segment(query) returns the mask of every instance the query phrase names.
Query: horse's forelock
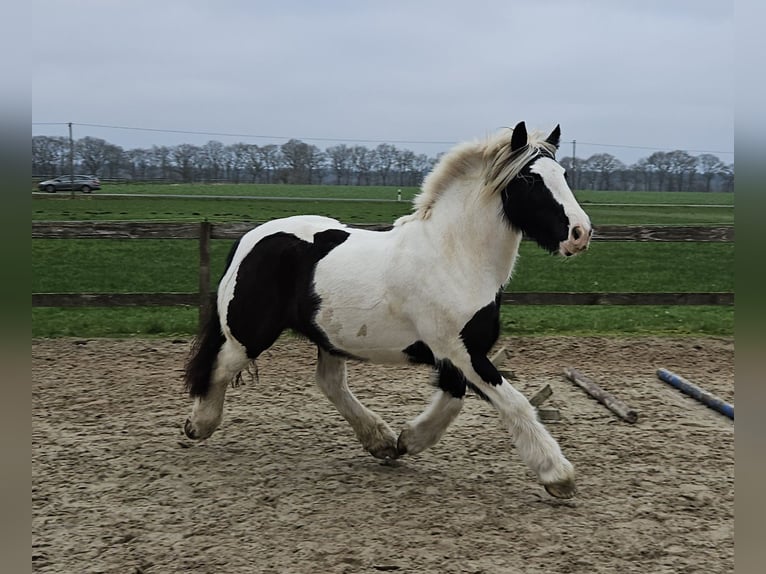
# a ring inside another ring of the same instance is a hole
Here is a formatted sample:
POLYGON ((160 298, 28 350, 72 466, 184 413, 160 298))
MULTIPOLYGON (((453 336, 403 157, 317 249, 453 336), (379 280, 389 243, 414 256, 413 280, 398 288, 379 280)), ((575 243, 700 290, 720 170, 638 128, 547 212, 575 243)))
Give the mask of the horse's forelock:
POLYGON ((484 153, 484 184, 483 193, 488 196, 500 193, 521 171, 535 156, 542 154, 555 158, 556 146, 546 140, 545 134, 540 131, 534 131, 529 136, 527 145, 517 150, 511 150, 511 129, 495 137, 487 143, 484 153))

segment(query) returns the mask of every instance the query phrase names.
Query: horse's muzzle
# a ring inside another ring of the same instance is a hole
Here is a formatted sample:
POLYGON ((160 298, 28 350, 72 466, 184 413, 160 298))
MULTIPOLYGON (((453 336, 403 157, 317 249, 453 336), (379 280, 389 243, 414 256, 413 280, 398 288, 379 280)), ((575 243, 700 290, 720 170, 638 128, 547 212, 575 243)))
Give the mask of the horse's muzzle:
POLYGON ((577 224, 570 229, 568 240, 561 242, 559 250, 560 254, 569 257, 588 249, 589 244, 593 233, 592 227, 577 224))

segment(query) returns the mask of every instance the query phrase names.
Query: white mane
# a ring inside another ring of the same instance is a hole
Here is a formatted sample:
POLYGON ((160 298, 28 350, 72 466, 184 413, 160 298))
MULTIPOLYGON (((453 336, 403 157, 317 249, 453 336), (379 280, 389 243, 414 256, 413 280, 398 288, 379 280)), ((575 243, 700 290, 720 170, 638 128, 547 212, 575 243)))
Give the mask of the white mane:
POLYGON ((433 206, 443 194, 457 179, 475 178, 477 185, 472 187, 476 193, 488 197, 498 193, 507 186, 510 182, 533 157, 541 151, 550 155, 555 155, 556 147, 545 140, 545 133, 536 130, 530 133, 527 145, 515 151, 511 150, 512 128, 507 128, 483 141, 466 142, 458 145, 444 155, 426 177, 421 187, 421 192, 413 199, 414 212, 395 221, 396 226, 415 219, 427 219, 433 206))

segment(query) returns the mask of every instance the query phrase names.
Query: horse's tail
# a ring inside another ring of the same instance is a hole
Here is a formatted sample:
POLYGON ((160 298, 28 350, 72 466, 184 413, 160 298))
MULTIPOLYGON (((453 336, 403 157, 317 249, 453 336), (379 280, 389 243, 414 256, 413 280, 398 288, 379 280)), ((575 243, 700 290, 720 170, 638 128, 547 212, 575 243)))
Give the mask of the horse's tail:
MULTIPOLYGON (((207 321, 194 341, 185 368, 185 388, 191 397, 203 397, 207 395, 210 387, 212 372, 219 353, 225 341, 225 337, 221 329, 217 300, 213 305, 207 321)), ((226 269, 230 267, 239 242, 238 240, 230 251, 227 258, 226 269)))

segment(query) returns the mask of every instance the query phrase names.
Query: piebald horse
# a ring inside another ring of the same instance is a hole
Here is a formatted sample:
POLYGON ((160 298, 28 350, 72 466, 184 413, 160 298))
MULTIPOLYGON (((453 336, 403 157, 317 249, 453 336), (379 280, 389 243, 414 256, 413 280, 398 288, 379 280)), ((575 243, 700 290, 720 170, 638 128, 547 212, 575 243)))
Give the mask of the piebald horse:
POLYGON ((185 372, 185 383, 194 404, 184 428, 189 439, 207 439, 221 424, 225 392, 230 382, 288 329, 308 338, 319 348, 315 382, 350 425, 361 443, 374 457, 388 459, 417 454, 436 443, 462 409, 467 389, 489 402, 497 411, 513 438, 518 453, 551 495, 566 499, 576 494, 574 469, 545 427, 539 422, 534 407, 497 370, 487 356, 499 336, 500 296, 512 273, 524 234, 545 250, 568 257, 587 249, 592 235, 591 221, 572 195, 564 169, 554 160, 561 134, 558 126, 547 136, 539 132, 528 133, 524 122, 481 141, 460 144, 444 155, 424 181, 412 213, 398 219, 389 231, 356 230, 332 218, 304 215, 269 221, 244 234, 233 248, 218 288, 216 309, 192 348, 185 372), (347 387, 347 359, 375 362, 425 364, 435 369, 435 392, 429 405, 396 435, 381 417, 363 405, 347 387))

